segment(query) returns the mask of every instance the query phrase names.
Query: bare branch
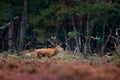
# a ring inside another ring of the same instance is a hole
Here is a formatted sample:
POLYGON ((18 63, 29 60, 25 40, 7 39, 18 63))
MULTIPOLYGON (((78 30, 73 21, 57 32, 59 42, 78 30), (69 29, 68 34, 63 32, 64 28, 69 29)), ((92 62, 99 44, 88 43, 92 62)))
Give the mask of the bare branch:
MULTIPOLYGON (((8 27, 10 27, 8 26, 12 23, 10 22, 9 22, 5 24, 1 27, 0 28, 0 29, 4 29, 8 27)), ((20 17, 16 16, 12 19, 14 20, 19 19, 19 18, 20 17)))

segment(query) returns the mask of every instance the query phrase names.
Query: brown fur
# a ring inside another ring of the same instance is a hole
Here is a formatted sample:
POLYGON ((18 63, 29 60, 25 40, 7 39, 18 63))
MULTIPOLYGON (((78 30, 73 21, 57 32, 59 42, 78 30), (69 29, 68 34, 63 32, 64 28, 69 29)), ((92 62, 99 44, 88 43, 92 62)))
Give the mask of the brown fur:
POLYGON ((33 51, 33 53, 25 53, 25 56, 32 57, 36 57, 36 55, 33 51))
POLYGON ((46 56, 50 58, 51 57, 58 54, 59 52, 63 50, 64 49, 59 46, 58 46, 54 48, 43 48, 35 50, 37 57, 42 58, 40 57, 46 56))

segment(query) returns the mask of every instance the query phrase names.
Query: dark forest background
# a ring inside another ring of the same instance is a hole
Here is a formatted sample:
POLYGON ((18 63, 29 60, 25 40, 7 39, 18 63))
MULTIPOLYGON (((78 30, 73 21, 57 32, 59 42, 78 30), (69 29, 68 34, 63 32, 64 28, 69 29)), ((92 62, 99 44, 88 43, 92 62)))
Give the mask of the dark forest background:
POLYGON ((50 41, 51 43, 51 41, 57 44, 61 43, 61 46, 66 50, 70 51, 74 51, 74 53, 85 56, 92 55, 90 54, 97 53, 103 55, 107 52, 118 53, 120 52, 120 6, 120 0, 0 0, 0 51, 7 51, 11 53, 12 52, 16 51, 19 53, 24 50, 28 49, 46 47, 51 47, 50 41))

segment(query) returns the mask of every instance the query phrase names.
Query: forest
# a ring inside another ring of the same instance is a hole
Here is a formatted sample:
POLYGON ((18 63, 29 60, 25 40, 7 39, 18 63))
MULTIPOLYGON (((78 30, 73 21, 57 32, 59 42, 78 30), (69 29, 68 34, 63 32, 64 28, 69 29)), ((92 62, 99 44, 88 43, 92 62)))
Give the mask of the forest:
POLYGON ((120 80, 120 0, 0 0, 0 58, 0 80, 120 80))
POLYGON ((82 1, 78 0, 48 0, 34 0, 34 2, 31 0, 20 0, 22 1, 14 0, 1 0, 0 3, 0 16, 1 14, 0 21, 0 51, 5 51, 12 52, 17 51, 18 53, 24 50, 34 48, 47 47, 51 47, 49 40, 57 44, 61 43, 61 46, 65 49, 63 50, 73 51, 77 54, 85 56, 88 56, 95 53, 103 55, 107 52, 115 52, 115 51, 119 53, 119 50, 118 50, 120 46, 119 42, 120 30, 120 1, 118 0, 86 0, 82 1))

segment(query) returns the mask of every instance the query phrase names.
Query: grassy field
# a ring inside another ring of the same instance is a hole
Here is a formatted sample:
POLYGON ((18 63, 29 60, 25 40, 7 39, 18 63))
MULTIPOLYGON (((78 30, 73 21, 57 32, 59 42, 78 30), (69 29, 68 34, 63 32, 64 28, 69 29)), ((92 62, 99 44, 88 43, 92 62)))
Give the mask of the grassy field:
POLYGON ((120 80, 120 59, 113 56, 105 56, 101 57, 96 55, 91 57, 88 59, 83 59, 82 57, 69 54, 66 54, 62 53, 50 58, 44 57, 40 59, 39 59, 35 57, 30 57, 23 55, 19 56, 13 55, 8 55, 7 58, 3 58, 3 56, 4 55, 0 54, 0 80, 120 80))

